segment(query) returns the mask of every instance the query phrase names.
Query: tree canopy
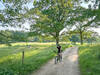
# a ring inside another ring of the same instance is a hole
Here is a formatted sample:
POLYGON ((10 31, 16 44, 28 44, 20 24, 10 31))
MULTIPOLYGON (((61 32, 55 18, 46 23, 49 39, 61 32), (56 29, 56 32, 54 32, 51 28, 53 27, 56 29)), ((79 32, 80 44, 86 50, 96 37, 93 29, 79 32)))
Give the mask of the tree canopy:
MULTIPOLYGON (((34 36, 38 35, 38 37, 42 37, 49 36, 51 39, 52 35, 53 37, 56 41, 56 45, 60 44, 59 43, 59 39, 62 34, 61 32, 66 29, 68 34, 76 33, 80 33, 81 45, 83 41, 84 40, 82 40, 84 36, 83 35, 84 33, 82 32, 85 32, 92 27, 98 27, 100 24, 99 20, 100 18, 99 14, 100 12, 100 1, 98 0, 33 0, 35 1, 27 0, 1 0, 1 1, 5 8, 3 9, 5 10, 0 10, 0 26, 4 27, 7 26, 14 26, 15 30, 17 26, 22 27, 25 22, 29 22, 28 23, 30 27, 30 34, 28 34, 34 36), (92 3, 88 5, 88 8, 81 7, 82 1, 83 3, 88 2, 86 3, 90 2, 92 3), (32 2, 34 7, 29 9, 27 6, 27 3, 29 3, 32 2), (72 29, 73 31, 70 30, 72 29)), ((22 33, 15 33, 19 35, 24 34, 22 33)), ((20 38, 25 38, 22 36, 20 36, 20 38)), ((16 36, 15 34, 14 36, 16 36)))

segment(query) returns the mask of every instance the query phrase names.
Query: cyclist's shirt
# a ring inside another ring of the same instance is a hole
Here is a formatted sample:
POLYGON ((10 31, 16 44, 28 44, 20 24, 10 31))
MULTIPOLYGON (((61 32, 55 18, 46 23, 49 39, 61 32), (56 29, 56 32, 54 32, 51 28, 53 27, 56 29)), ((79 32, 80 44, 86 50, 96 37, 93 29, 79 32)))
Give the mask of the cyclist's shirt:
POLYGON ((58 46, 57 49, 58 49, 58 53, 61 53, 61 46, 58 46))

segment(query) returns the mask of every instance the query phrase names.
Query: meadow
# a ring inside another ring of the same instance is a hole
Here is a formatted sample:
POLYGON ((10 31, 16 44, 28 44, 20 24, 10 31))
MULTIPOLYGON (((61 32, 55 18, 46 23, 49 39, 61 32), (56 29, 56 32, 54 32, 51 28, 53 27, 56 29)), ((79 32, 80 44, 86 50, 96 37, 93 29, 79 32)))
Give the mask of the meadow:
POLYGON ((80 46, 79 51, 79 61, 80 65, 81 75, 100 75, 100 44, 96 44, 94 45, 86 45, 80 46))
MULTIPOLYGON (((49 60, 53 58, 55 55, 54 50, 57 50, 56 47, 55 43, 13 43, 12 46, 10 46, 0 45, 0 75, 27 75, 31 73, 32 72, 36 71, 38 69, 49 60), (22 51, 24 51, 25 52, 24 63, 22 66, 22 51), (26 46, 28 45, 31 47, 26 46)), ((68 45, 61 43, 62 49, 62 50, 66 50, 64 49, 71 46, 69 45, 68 45)))

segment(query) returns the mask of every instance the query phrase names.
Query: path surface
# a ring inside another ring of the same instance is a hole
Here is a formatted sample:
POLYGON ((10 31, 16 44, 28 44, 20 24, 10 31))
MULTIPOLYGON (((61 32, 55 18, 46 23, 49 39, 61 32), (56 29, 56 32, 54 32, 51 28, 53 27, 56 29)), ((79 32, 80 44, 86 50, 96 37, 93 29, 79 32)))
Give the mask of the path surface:
POLYGON ((77 55, 78 51, 78 47, 70 47, 72 48, 68 48, 63 54, 63 61, 57 64, 54 64, 54 59, 50 61, 42 67, 37 71, 34 73, 30 75, 80 75, 80 72, 78 66, 78 53, 77 55))

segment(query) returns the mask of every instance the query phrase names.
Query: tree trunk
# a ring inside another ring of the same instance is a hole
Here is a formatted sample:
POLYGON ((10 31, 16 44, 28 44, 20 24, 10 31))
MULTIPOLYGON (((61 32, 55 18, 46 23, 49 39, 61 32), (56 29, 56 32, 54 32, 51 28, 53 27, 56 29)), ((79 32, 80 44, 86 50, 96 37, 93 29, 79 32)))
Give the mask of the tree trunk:
POLYGON ((59 44, 59 37, 56 37, 56 46, 60 45, 59 44))
POLYGON ((81 31, 80 33, 80 42, 82 46, 83 44, 83 35, 81 31))
POLYGON ((92 39, 91 41, 91 46, 92 44, 92 39))

